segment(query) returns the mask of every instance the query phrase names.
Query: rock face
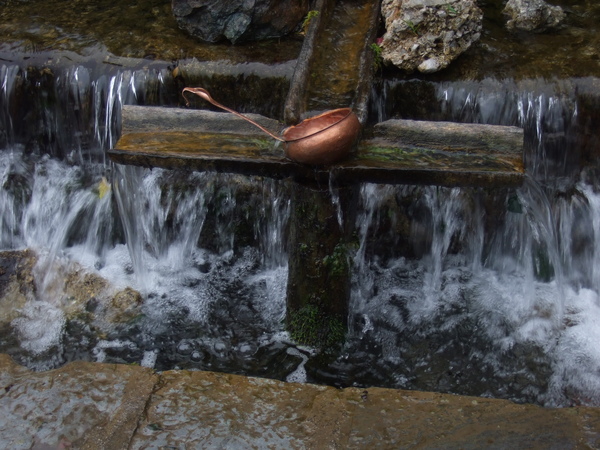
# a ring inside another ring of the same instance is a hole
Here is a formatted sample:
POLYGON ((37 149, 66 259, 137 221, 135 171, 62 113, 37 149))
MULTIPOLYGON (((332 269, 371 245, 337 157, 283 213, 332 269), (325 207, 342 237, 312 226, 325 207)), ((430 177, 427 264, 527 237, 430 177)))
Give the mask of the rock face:
POLYGON ((409 72, 416 70, 425 73, 436 72, 446 67, 458 56, 465 51, 480 38, 483 13, 473 0, 382 0, 382 14, 384 18, 386 31, 381 44, 383 63, 394 65, 409 72))
POLYGON ((566 16, 564 12, 560 6, 553 6, 548 4, 542 0, 508 0, 503 12, 509 16, 506 26, 510 30, 520 30, 542 32, 555 28, 559 28, 562 24, 566 16))
POLYGON ((204 41, 215 43, 226 39, 233 43, 245 41, 265 39, 287 35, 295 29, 308 11, 309 0, 255 0, 233 1, 198 0, 172 0, 172 10, 180 28, 199 38, 204 41))
POLYGON ((53 283, 60 285, 60 290, 39 292, 39 274, 35 274, 46 261, 42 260, 32 251, 0 251, 0 351, 14 350, 14 355, 37 369, 43 370, 60 365, 65 352, 61 349, 68 347, 71 339, 83 340, 92 346, 101 337, 120 324, 124 324, 136 319, 141 313, 143 302, 141 294, 131 288, 117 289, 100 276, 87 272, 77 264, 55 265, 57 276, 53 283))

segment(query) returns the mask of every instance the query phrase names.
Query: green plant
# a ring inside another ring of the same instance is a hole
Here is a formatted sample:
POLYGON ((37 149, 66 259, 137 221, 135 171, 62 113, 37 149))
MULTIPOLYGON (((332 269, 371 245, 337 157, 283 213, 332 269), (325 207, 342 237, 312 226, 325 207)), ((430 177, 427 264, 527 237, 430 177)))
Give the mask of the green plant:
POLYGON ((416 24, 416 25, 410 20, 404 20, 404 22, 411 31, 417 36, 419 36, 418 27, 419 29, 420 24, 416 24))
POLYGON ((310 250, 309 246, 307 244, 303 243, 301 243, 298 248, 298 253, 304 257, 305 257, 309 254, 310 250))
POLYGON ((374 54, 374 61, 373 63, 375 71, 378 71, 382 66, 383 59, 382 58, 382 48, 380 45, 376 43, 371 43, 370 47, 374 54))
POLYGON ((106 177, 102 177, 95 190, 99 198, 100 199, 101 199, 110 191, 111 187, 111 186, 106 177))
POLYGON ((324 266, 326 267, 328 271, 330 276, 345 276, 348 274, 349 266, 347 251, 345 244, 338 244, 334 249, 333 254, 325 257, 323 261, 324 266))
POLYGON ((444 6, 444 7, 449 15, 452 17, 458 15, 458 10, 448 3, 447 2, 444 6))
POLYGON ((293 314, 288 319, 288 330, 293 340, 299 344, 324 349, 330 348, 342 342, 345 337, 345 329, 344 324, 340 320, 325 313, 316 305, 309 304, 304 306, 293 314))
POLYGON ((310 24, 311 20, 319 15, 319 11, 315 10, 309 10, 303 22, 302 27, 302 32, 305 34, 310 24))

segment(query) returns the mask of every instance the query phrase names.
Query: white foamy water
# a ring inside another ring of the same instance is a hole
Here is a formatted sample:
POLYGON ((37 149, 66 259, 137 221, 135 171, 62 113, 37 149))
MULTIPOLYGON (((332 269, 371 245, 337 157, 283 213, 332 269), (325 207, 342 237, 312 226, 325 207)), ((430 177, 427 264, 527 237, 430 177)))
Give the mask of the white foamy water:
MULTIPOLYGON (((287 367, 288 372, 276 376, 299 382, 310 379, 306 354, 292 348, 283 330, 287 281, 286 232, 291 206, 283 183, 213 174, 187 174, 110 165, 103 152, 115 142, 120 105, 142 100, 145 85, 164 81, 160 74, 128 71, 98 76, 80 66, 61 73, 56 91, 81 100, 77 108, 87 112, 86 120, 71 134, 62 115, 46 110, 56 147, 26 151, 18 141, 10 112, 17 69, 1 66, 0 119, 7 130, 0 138, 0 248, 5 249, 33 249, 40 257, 34 271, 35 297, 27 300, 9 324, 29 362, 55 350, 61 355, 80 345, 85 356, 92 360, 135 362, 149 366, 245 370, 266 374, 252 364, 287 367), (62 307, 66 304, 65 277, 74 262, 110 281, 115 290, 132 287, 144 295, 139 315, 95 337, 89 328, 73 331, 62 307), (244 226, 246 243, 237 242, 244 226), (262 355, 267 347, 275 362, 262 355)), ((340 357, 335 371, 350 384, 377 383, 399 387, 422 388, 531 401, 547 405, 600 404, 600 194, 593 182, 565 180, 567 170, 552 159, 544 137, 559 134, 578 113, 572 97, 542 85, 484 83, 439 85, 439 107, 449 119, 525 126, 532 140, 528 156, 531 178, 519 189, 494 192, 475 189, 362 185, 355 227, 356 242, 350 317, 349 353, 340 357)), ((332 179, 329 186, 340 223, 345 221, 332 179)), ((31 362, 38 369, 65 362, 52 359, 49 364, 31 362)))
MULTIPOLYGON (((362 325, 354 331, 365 338, 379 331, 383 358, 393 365, 407 364, 404 354, 411 354, 413 344, 402 345, 403 336, 421 336, 424 342, 430 340, 430 351, 442 354, 457 343, 452 340, 464 340, 463 354, 456 358, 485 362, 498 378, 510 380, 515 374, 533 380, 539 378, 535 365, 549 366, 548 388, 533 388, 529 394, 538 402, 553 406, 575 403, 600 405, 600 354, 597 343, 600 320, 600 302, 594 278, 597 251, 590 251, 589 275, 569 272, 563 261, 577 258, 572 254, 560 256, 559 240, 554 231, 556 222, 571 220, 582 215, 581 204, 573 203, 579 214, 562 209, 560 218, 553 216, 548 208, 543 215, 538 211, 543 202, 532 202, 532 191, 525 187, 518 191, 520 212, 503 212, 492 237, 478 235, 484 227, 471 227, 468 211, 483 213, 483 208, 473 208, 478 199, 468 194, 455 189, 422 188, 421 195, 430 215, 430 250, 419 260, 392 258, 385 262, 376 257, 364 257, 369 252, 361 247, 356 266, 353 313, 362 316, 362 325), (459 253, 449 252, 451 239, 466 246, 459 253), (565 283, 565 279, 581 280, 590 279, 589 286, 576 286, 565 283), (473 253, 473 242, 481 254, 473 253), (483 264, 472 264, 473 256, 483 264)), ((365 234, 363 242, 367 241, 368 228, 376 226, 371 208, 378 209, 378 202, 389 202, 390 197, 415 196, 417 192, 370 185, 363 188, 363 203, 367 208, 359 221, 365 234)), ((599 195, 583 183, 576 194, 585 196, 588 213, 593 217, 599 195)), ((595 240, 594 220, 590 220, 587 238, 595 240)), ((561 241, 569 241, 569 236, 560 235, 561 241)), ((573 231, 574 226, 562 227, 573 231)))
POLYGON ((42 301, 30 301, 25 304, 21 311, 21 316, 13 320, 11 324, 15 329, 18 334, 20 342, 24 349, 35 355, 41 354, 52 348, 58 349, 61 343, 62 334, 64 330, 65 318, 63 311, 50 303, 42 301))
MULTIPOLYGON (((134 211, 141 220, 132 225, 140 242, 127 245, 109 239, 118 227, 114 210, 106 206, 114 203, 114 189, 106 189, 100 198, 98 188, 103 182, 99 174, 83 188, 80 172, 53 160, 41 160, 37 165, 30 202, 23 212, 23 234, 30 237, 27 247, 35 249, 40 257, 35 269, 36 299, 22 311, 23 317, 12 321, 24 349, 38 355, 59 346, 66 319, 59 308, 65 303, 64 280, 74 261, 88 272, 96 273, 109 281, 115 290, 131 287, 142 293, 145 299, 142 311, 146 336, 168 332, 170 324, 166 318, 185 310, 185 321, 210 329, 210 314, 215 304, 236 302, 235 291, 229 292, 228 283, 241 286, 244 296, 252 295, 252 304, 262 324, 267 324, 277 334, 285 313, 285 298, 287 267, 267 261, 255 250, 249 248, 236 254, 230 249, 220 253, 199 248, 197 244, 207 207, 204 203, 205 194, 212 196, 206 185, 216 181, 212 175, 198 188, 200 181, 195 174, 186 181, 190 190, 187 196, 180 193, 173 199, 173 191, 163 191, 165 202, 158 201, 164 181, 157 173, 148 171, 139 178, 144 187, 136 197, 142 207, 134 211), (61 314, 42 314, 40 308, 44 305, 61 314), (174 212, 169 229, 163 228, 166 216, 174 212), (102 235, 107 237, 100 246, 99 241, 102 235), (46 176, 53 173, 55 179, 46 176)), ((105 361, 107 349, 132 350, 119 339, 100 342, 93 351, 96 361, 105 361)), ((283 233, 270 225, 265 236, 272 248, 278 244, 271 239, 283 233)), ((158 349, 143 351, 142 362, 149 364, 148 355, 158 356, 158 349)), ((247 354, 249 346, 239 345, 240 351, 247 354)), ((290 209, 283 201, 283 214, 290 209)))

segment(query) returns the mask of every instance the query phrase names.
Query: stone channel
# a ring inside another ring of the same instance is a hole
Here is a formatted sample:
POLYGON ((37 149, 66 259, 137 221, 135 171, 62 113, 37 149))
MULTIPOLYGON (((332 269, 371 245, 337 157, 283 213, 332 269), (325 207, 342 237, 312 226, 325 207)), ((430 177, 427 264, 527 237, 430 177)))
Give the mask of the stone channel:
MULTIPOLYGON (((148 448, 528 448, 600 448, 600 411, 596 408, 581 407, 550 409, 485 398, 377 388, 335 388, 204 371, 155 371, 140 366, 74 362, 52 371, 34 372, 16 364, 8 355, 0 355, 0 441, 8 448, 58 449, 73 448, 103 449, 148 448)), ((217 86, 223 79, 223 101, 243 104, 252 93, 252 80, 245 78, 242 93, 238 96, 237 71, 246 70, 243 51, 219 46, 216 51, 229 51, 236 63, 215 64, 212 71, 194 61, 169 66, 168 75, 180 82, 185 74, 187 83, 207 81, 217 86), (221 78, 215 82, 215 72, 220 72, 221 78)), ((99 64, 150 66, 164 63, 152 60, 159 52, 160 42, 131 43, 145 49, 133 58, 111 56, 99 62, 92 57, 63 52, 61 64, 69 57, 99 64)), ((255 65, 255 69, 273 76, 279 82, 273 92, 280 104, 287 95, 287 83, 294 75, 293 60, 270 66, 255 65)), ((306 98, 288 96, 285 112, 265 106, 261 113, 287 121, 319 106, 306 105, 306 98)), ((30 41, 34 51, 44 50, 49 40, 55 42, 59 27, 47 26, 43 39, 30 41)), ((367 98, 363 88, 357 88, 356 105, 366 110, 367 98)), ((30 62, 43 67, 49 59, 40 52, 30 62)), ((157 22, 164 14, 161 4, 150 10, 157 22)), ((190 54, 201 51, 189 43, 184 46, 190 54)), ((286 43, 294 52, 299 51, 299 44, 286 43)), ((576 71, 577 67, 565 63, 565 71, 576 71)), ((127 56, 129 48, 111 51, 127 56)), ((172 53, 160 57, 176 59, 181 55, 172 53)), ((157 41, 174 37, 169 35, 157 37, 157 41)))

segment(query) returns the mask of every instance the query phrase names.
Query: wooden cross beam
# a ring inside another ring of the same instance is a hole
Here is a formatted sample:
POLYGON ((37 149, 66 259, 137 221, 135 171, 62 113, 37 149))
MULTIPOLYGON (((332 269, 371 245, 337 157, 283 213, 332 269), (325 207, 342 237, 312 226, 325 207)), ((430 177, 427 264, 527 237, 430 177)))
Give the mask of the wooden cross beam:
MULTIPOLYGON (((365 131, 356 149, 347 160, 327 167, 314 167, 298 164, 285 158, 282 145, 240 119, 227 113, 158 107, 124 106, 123 111, 123 132, 114 149, 108 151, 110 158, 118 163, 148 167, 179 168, 197 171, 225 172, 269 177, 278 179, 289 178, 327 183, 332 175, 340 183, 420 184, 450 186, 475 186, 496 187, 521 185, 524 176, 523 153, 523 130, 517 127, 404 120, 391 120, 380 123, 365 131)), ((277 133, 281 126, 278 122, 264 117, 252 115, 260 124, 277 133)))
MULTIPOLYGON (((364 129, 357 145, 350 157, 334 165, 314 167, 295 163, 285 158, 282 144, 232 114, 176 108, 124 106, 122 113, 123 123, 122 136, 108 154, 115 162, 139 166, 233 173, 294 180, 291 200, 292 210, 289 238, 289 269, 287 295, 287 325, 292 337, 300 343, 318 345, 295 331, 307 328, 301 322, 305 316, 324 318, 316 326, 314 337, 325 342, 347 326, 351 268, 345 252, 351 238, 343 225, 338 223, 328 187, 331 179, 340 187, 340 204, 347 218, 355 210, 354 193, 359 183, 418 184, 449 186, 515 187, 523 183, 524 175, 523 152, 523 130, 515 127, 419 121, 389 120, 364 129)), ((316 0, 317 14, 310 24, 297 62, 284 109, 284 121, 293 125, 310 115, 332 108, 351 106, 364 128, 366 122, 373 75, 373 52, 371 47, 378 31, 380 0, 316 0), (348 47, 338 52, 341 43, 348 47)), ((284 127, 278 122, 264 117, 249 115, 253 119, 276 134, 284 127)))

